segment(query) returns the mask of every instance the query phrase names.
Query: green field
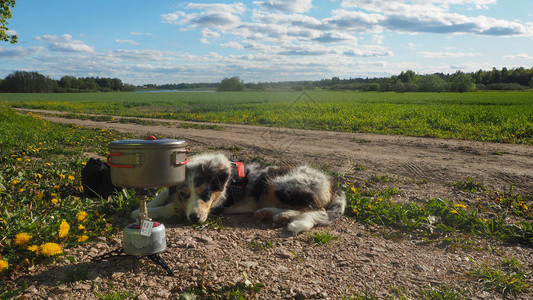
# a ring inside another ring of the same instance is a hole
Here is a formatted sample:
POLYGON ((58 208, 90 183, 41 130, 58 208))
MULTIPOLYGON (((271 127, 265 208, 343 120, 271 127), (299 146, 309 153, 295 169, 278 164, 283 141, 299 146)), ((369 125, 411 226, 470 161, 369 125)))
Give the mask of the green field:
POLYGON ((109 114, 136 117, 146 117, 208 122, 232 123, 352 132, 360 132, 462 139, 523 144, 533 144, 533 92, 487 92, 463 93, 373 93, 326 91, 303 92, 216 92, 117 93, 55 94, 0 94, 0 98, 13 107, 32 108, 87 113, 109 114))

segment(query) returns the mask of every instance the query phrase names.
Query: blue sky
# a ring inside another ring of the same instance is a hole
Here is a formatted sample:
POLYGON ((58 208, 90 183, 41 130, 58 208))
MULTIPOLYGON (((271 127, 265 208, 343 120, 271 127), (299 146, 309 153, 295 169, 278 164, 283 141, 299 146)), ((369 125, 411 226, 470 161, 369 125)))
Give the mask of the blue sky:
POLYGON ((390 76, 409 69, 421 74, 438 72, 453 73, 458 70, 468 72, 495 68, 533 67, 533 0, 321 0, 207 1, 195 2, 152 0, 97 0, 85 1, 63 0, 18 0, 8 27, 19 36, 18 44, 0 43, 0 79, 17 70, 35 71, 59 80, 64 74, 79 77, 94 76, 120 78, 123 82, 133 84, 195 82, 217 82, 225 77, 238 76, 246 82, 297 80, 317 80, 337 76, 341 78, 390 76))

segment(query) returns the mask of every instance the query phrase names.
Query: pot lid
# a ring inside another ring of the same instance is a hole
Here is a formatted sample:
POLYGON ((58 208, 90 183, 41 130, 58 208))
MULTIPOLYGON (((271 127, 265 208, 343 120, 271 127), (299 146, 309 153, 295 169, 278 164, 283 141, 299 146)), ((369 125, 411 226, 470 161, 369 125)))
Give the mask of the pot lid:
POLYGON ((154 136, 150 136, 144 139, 137 139, 119 140, 111 142, 109 145, 110 148, 136 148, 134 149, 143 148, 168 148, 185 147, 186 142, 182 140, 172 139, 156 139, 154 136))

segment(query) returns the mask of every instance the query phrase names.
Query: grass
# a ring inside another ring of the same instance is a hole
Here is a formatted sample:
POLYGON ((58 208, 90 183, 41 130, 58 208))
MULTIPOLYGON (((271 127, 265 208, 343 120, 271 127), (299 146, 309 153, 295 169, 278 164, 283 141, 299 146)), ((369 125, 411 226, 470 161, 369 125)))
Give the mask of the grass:
POLYGON ((423 235, 445 235, 451 232, 456 232, 504 241, 510 243, 516 243, 533 246, 533 222, 528 218, 512 222, 508 220, 508 211, 498 213, 491 210, 492 206, 479 204, 474 208, 470 208, 461 203, 453 203, 441 198, 432 199, 424 203, 406 202, 392 202, 391 197, 397 190, 393 188, 388 188, 382 191, 375 191, 356 188, 352 186, 346 189, 348 205, 345 214, 362 223, 379 225, 398 229, 403 232, 415 233, 417 232, 423 235), (485 216, 485 212, 491 213, 485 216))
POLYGON ((322 245, 326 245, 330 244, 331 241, 338 239, 338 237, 330 234, 329 232, 321 233, 323 232, 317 232, 309 236, 312 238, 313 242, 322 245))
POLYGON ((470 271, 470 276, 477 280, 486 288, 494 290, 504 295, 512 294, 511 295, 522 293, 529 290, 530 286, 527 282, 528 278, 531 278, 531 272, 525 271, 522 265, 514 258, 504 258, 497 266, 492 267, 486 262, 475 266, 474 270, 470 271))
MULTIPOLYGON (((106 147, 110 141, 129 137, 112 131, 96 129, 86 129, 68 125, 60 125, 47 122, 35 115, 23 116, 17 114, 4 103, 0 103, 0 235, 2 239, 0 243, 0 276, 15 274, 35 265, 49 263, 64 255, 65 249, 106 237, 112 238, 122 225, 117 225, 116 220, 127 215, 137 203, 133 193, 120 194, 112 199, 89 199, 83 196, 80 174, 87 158, 84 153, 88 152, 102 154, 108 153, 106 147)), ((11 290, 17 290, 12 282, 1 281, 0 286, 0 298, 11 290)), ((76 272, 67 276, 74 280, 84 274, 76 272)))
POLYGON ((161 118, 188 121, 245 124, 352 132, 361 132, 460 139, 523 144, 533 144, 533 92, 427 93, 366 93, 335 91, 312 91, 303 93, 299 92, 234 92, 212 93, 100 93, 66 94, 2 94, 1 97, 14 107, 55 110, 77 113, 90 113, 128 117, 161 118))

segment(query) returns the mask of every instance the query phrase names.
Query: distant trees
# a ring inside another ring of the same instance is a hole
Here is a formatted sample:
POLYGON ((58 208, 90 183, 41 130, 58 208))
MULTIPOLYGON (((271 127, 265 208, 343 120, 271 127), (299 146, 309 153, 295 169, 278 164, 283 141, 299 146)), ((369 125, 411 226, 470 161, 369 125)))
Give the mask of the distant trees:
POLYGON ((451 83, 450 90, 453 92, 457 92, 461 93, 474 91, 476 88, 476 84, 475 86, 474 79, 470 75, 459 72, 457 72, 451 79, 451 83))
POLYGON ((219 84, 217 88, 217 91, 241 91, 245 88, 245 84, 244 83, 239 77, 235 76, 235 77, 228 78, 224 78, 219 84))
POLYGON ((57 81, 36 72, 16 71, 5 78, 1 83, 0 90, 6 92, 19 93, 17 92, 29 93, 54 92, 58 85, 57 81))
POLYGON ((106 78, 92 77, 78 78, 71 76, 63 76, 59 81, 35 72, 17 71, 8 76, 0 82, 0 92, 23 93, 61 92, 94 92, 99 91, 103 92, 110 91, 131 91, 136 90, 134 86, 122 83, 121 79, 113 78, 106 78))

